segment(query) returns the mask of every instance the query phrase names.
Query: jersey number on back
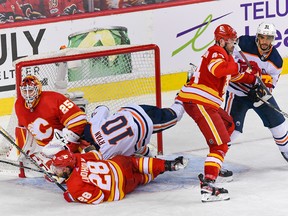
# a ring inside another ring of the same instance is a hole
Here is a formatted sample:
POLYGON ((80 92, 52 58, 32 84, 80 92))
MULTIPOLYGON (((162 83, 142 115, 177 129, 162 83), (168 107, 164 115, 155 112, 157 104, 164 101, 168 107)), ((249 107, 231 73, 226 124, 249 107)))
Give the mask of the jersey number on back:
POLYGON ((106 122, 107 123, 103 124, 101 128, 104 134, 110 137, 112 137, 108 140, 111 145, 116 145, 118 141, 119 141, 123 139, 128 136, 133 136, 134 134, 130 126, 128 126, 128 122, 126 118, 123 116, 119 116, 114 119, 106 122))

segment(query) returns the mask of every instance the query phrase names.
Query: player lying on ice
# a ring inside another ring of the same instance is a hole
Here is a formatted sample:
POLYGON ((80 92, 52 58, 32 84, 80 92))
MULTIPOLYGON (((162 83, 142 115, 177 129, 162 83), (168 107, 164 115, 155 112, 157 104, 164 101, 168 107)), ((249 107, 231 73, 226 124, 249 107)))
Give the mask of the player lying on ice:
POLYGON ((109 113, 109 108, 105 106, 97 106, 93 112, 89 124, 87 124, 84 130, 84 139, 96 147, 102 154, 104 159, 108 159, 117 154, 129 156, 136 153, 145 156, 156 156, 155 152, 152 152, 147 145, 150 143, 151 135, 167 129, 175 125, 182 118, 184 111, 182 104, 176 102, 169 108, 159 108, 155 106, 147 105, 138 105, 134 104, 123 107, 118 111, 110 116, 109 113))
MULTIPOLYGON (((152 133, 156 133, 169 128, 173 126, 182 118, 184 111, 182 104, 176 101, 170 108, 159 108, 155 106, 147 105, 138 105, 134 104, 120 108, 120 110, 109 116, 109 109, 105 106, 97 106, 93 112, 91 118, 90 123, 85 126, 83 140, 79 141, 82 143, 88 142, 90 144, 83 144, 87 146, 91 144, 96 150, 101 152, 103 159, 109 159, 117 155, 131 156, 135 154, 143 156, 155 157, 157 152, 152 152, 147 145, 150 143, 152 133)), ((54 145, 54 147, 49 147, 43 148, 43 153, 50 157, 64 148, 60 143, 60 146, 54 145)), ((188 164, 188 159, 182 158, 184 164, 188 164)), ((85 151, 92 149, 88 147, 85 151)), ((60 178, 57 182, 61 182, 60 178)))
POLYGON ((104 160, 99 152, 93 150, 87 153, 83 154, 78 153, 74 154, 67 150, 62 150, 55 155, 52 160, 51 170, 59 177, 66 179, 67 191, 63 193, 65 200, 69 202, 77 202, 91 204, 98 204, 107 201, 115 201, 123 199, 125 195, 131 192, 139 185, 143 185, 148 183, 158 176, 166 171, 176 171, 186 166, 183 163, 183 157, 179 157, 174 160, 164 160, 156 158, 128 156, 123 156, 121 155, 115 156, 108 160, 104 160))
POLYGON ((16 112, 21 128, 16 129, 17 138, 18 142, 22 140, 23 150, 29 154, 49 171, 49 167, 45 166, 52 156, 60 151, 67 148, 74 152, 76 152, 90 143, 80 142, 79 138, 83 133, 85 126, 85 139, 98 149, 98 147, 106 160, 116 154, 126 155, 130 156, 136 153, 148 156, 152 155, 147 145, 150 142, 151 134, 167 129, 175 125, 182 118, 184 110, 182 104, 176 102, 169 108, 164 108, 160 109, 155 106, 145 105, 134 105, 123 107, 116 113, 108 117, 109 109, 104 106, 98 106, 92 114, 91 123, 87 125, 86 116, 84 112, 71 101, 63 95, 56 92, 42 91, 42 85, 38 78, 34 76, 29 75, 23 79, 20 88, 22 97, 18 98, 15 106, 16 112), (32 134, 37 143, 33 142, 33 139, 26 138, 32 134), (24 129, 28 129, 30 133, 23 132, 24 129), (28 134, 24 137, 23 138, 23 134, 28 134), (97 133, 97 137, 93 136, 97 133))

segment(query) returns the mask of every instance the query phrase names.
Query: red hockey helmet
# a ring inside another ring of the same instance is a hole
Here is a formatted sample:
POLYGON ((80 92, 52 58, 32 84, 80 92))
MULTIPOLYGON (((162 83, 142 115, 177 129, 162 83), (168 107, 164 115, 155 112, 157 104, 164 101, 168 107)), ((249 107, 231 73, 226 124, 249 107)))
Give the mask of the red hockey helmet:
POLYGON ((38 78, 37 77, 32 75, 27 75, 22 81, 20 85, 20 89, 22 97, 24 98, 27 105, 29 109, 30 109, 36 106, 38 102, 40 96, 42 92, 42 85, 38 78))
POLYGON ((229 41, 227 40, 232 39, 234 42, 237 38, 237 33, 230 25, 226 24, 222 24, 220 25, 216 28, 214 32, 215 40, 215 41, 219 41, 220 39, 224 39, 225 41, 229 41))
POLYGON ((73 169, 75 167, 76 159, 74 155, 68 150, 62 150, 55 154, 55 155, 52 159, 52 165, 56 167, 69 167, 73 169))
POLYGON ((51 171, 55 173, 58 177, 61 177, 67 179, 70 175, 76 163, 76 159, 72 153, 68 150, 63 150, 54 155, 53 159, 52 157, 52 162, 50 167, 51 171))

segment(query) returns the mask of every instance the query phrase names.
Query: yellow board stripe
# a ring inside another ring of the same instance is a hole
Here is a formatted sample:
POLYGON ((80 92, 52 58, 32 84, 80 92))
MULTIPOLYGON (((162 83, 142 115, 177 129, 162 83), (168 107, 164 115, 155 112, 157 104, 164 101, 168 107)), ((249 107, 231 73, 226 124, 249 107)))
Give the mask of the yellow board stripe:
MULTIPOLYGON (((154 84, 155 80, 153 76, 152 78, 143 78, 134 80, 124 81, 113 83, 102 84, 91 86, 75 88, 68 90, 71 91, 82 91, 84 94, 86 99, 91 103, 102 101, 113 100, 117 99, 122 98, 137 96, 144 94, 150 94, 155 92, 154 84), (137 83, 144 83, 142 82, 149 83, 145 88, 145 92, 135 92, 131 91, 132 87, 135 88, 137 85, 137 83), (101 88, 102 90, 104 85, 105 89, 105 94, 104 92, 100 94, 95 94, 95 92, 101 92, 101 88), (97 98, 94 96, 97 95, 97 98), (146 79, 145 81, 142 79, 146 79), (109 89, 109 91, 106 90, 109 89), (114 93, 117 92, 117 94, 114 93)), ((181 73, 161 75, 161 88, 163 92, 180 89, 186 81, 187 72, 181 72, 181 73)), ((5 115, 11 115, 13 106, 15 98, 11 97, 12 98, 0 98, 0 116, 5 115)))
POLYGON ((11 97, 9 98, 0 98, 0 116, 5 115, 10 115, 12 113, 13 105, 14 107, 15 97, 11 97))
MULTIPOLYGON (((89 95, 88 101, 92 103, 95 102, 102 101, 111 100, 128 97, 139 96, 139 92, 138 94, 134 92, 130 91, 132 87, 128 88, 142 81, 140 80, 131 80, 127 81, 113 83, 103 84, 87 87, 76 88, 70 90, 73 91, 78 90, 84 92, 85 97, 86 99, 86 95, 89 95), (104 86, 112 89, 102 94, 98 94, 96 99, 93 92, 100 91, 103 87, 102 85, 108 85, 104 86), (115 95, 115 91, 117 91, 117 95, 115 95)), ((164 92, 176 90, 180 90, 181 87, 185 84, 187 77, 187 72, 179 72, 175 73, 161 75, 161 91, 164 92)), ((11 97, 9 98, 0 98, 0 116, 5 115, 11 115, 13 106, 15 98, 11 97)), ((149 86, 146 89, 146 91, 140 94, 149 94, 154 92, 154 78, 141 78, 144 79, 148 79, 149 86)), ((283 58, 284 63, 283 64, 283 69, 281 74, 288 74, 288 58, 283 58)), ((144 81, 147 82, 147 80, 144 81)))

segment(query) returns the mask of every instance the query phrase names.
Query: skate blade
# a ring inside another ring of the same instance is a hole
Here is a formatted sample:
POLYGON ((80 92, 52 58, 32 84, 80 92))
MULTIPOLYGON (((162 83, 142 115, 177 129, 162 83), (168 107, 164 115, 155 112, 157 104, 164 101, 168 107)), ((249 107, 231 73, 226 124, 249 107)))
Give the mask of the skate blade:
POLYGON ((226 177, 218 176, 216 180, 216 183, 223 183, 232 182, 233 180, 233 176, 226 177))
POLYGON ((221 194, 217 195, 217 196, 206 193, 202 194, 201 202, 202 201, 203 203, 208 202, 224 201, 230 200, 230 197, 228 193, 226 194, 221 194))

